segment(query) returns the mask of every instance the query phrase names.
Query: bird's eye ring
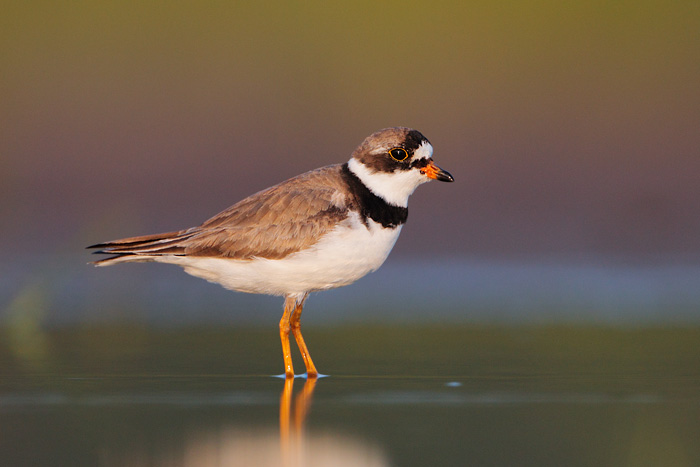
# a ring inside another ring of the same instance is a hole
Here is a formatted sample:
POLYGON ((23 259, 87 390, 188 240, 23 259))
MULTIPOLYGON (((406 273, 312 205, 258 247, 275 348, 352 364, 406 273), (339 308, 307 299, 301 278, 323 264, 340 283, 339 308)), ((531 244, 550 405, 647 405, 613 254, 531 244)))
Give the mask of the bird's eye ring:
POLYGON ((389 154, 394 160, 399 161, 403 161, 407 159, 408 155, 407 151, 403 148, 394 148, 390 150, 389 149, 389 154))

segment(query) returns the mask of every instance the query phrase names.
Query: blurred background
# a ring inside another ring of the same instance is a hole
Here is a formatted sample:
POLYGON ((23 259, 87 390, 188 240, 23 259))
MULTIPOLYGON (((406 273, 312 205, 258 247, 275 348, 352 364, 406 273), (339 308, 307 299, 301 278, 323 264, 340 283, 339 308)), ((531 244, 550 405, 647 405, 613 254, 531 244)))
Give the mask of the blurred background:
MULTIPOLYGON (((285 426, 282 413, 294 387, 268 375, 282 371, 277 325, 283 307, 281 298, 233 293, 166 265, 140 264, 94 269, 85 246, 113 239, 192 227, 254 192, 311 169, 345 161, 368 134, 388 126, 409 126, 422 131, 433 144, 436 163, 453 174, 456 183, 422 185, 411 198, 409 220, 385 266, 349 287, 312 295, 304 310, 304 334, 320 371, 333 376, 319 381, 308 425, 308 459, 346 460, 346 465, 657 465, 689 467, 700 463, 700 1, 517 1, 191 2, 41 1, 3 2, 0 32, 0 458, 9 465, 217 465, 280 465, 261 457, 278 454, 285 426)), ((294 413, 310 405, 312 392, 296 383, 294 413)), ((295 349, 296 372, 304 368, 295 349)))
POLYGON ((386 126, 409 126, 420 130, 433 142, 436 162, 454 175, 456 183, 423 185, 411 198, 409 222, 383 269, 349 287, 311 297, 304 322, 387 321, 699 323, 700 317, 700 3, 693 1, 670 2, 365 2, 47 2, 7 3, 0 19, 0 245, 0 324, 13 327, 129 322, 155 324, 278 322, 282 300, 232 293, 163 265, 133 265, 94 270, 84 246, 106 240, 191 227, 253 192, 313 168, 345 161, 366 135, 386 126))

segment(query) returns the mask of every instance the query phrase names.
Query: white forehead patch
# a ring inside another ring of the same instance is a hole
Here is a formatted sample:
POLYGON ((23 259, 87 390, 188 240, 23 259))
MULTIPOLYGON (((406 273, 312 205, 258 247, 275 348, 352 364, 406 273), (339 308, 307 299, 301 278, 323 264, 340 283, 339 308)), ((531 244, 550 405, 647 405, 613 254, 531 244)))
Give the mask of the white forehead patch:
POLYGON ((424 141, 414 153, 413 159, 415 160, 431 158, 433 153, 433 148, 431 144, 426 141, 424 141))

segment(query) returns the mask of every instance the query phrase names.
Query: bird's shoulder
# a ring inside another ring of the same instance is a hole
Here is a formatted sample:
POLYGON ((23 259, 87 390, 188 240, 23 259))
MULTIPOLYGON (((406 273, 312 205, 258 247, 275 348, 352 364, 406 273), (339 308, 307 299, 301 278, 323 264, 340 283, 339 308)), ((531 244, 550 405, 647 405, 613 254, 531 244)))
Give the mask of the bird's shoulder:
POLYGON ((349 202, 341 170, 342 166, 338 164, 324 167, 296 176, 281 183, 251 195, 209 219, 195 229, 197 233, 186 240, 185 254, 197 256, 219 256, 241 259, 257 257, 272 259, 281 259, 296 251, 302 250, 311 246, 348 216, 349 202))
POLYGON ((348 201, 344 195, 344 182, 341 175, 341 165, 337 164, 324 167, 307 172, 289 179, 249 196, 207 220, 199 227, 203 229, 230 226, 260 225, 264 223, 278 223, 296 222, 316 215, 333 207, 345 209, 348 201))

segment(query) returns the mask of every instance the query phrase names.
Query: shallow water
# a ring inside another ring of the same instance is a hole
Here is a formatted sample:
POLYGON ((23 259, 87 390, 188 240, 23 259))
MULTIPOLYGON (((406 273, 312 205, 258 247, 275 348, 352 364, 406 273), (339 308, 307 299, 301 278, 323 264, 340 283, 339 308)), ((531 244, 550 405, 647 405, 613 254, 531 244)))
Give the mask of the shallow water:
POLYGON ((478 326, 424 327, 350 326, 308 329, 304 333, 319 370, 331 376, 313 381, 280 379, 270 375, 281 371, 282 362, 276 329, 215 329, 154 331, 142 328, 114 328, 55 330, 24 339, 5 333, 0 351, 0 457, 5 465, 94 465, 117 466, 152 465, 198 466, 211 465, 648 465, 691 466, 700 462, 700 329, 663 328, 500 327, 478 326))

